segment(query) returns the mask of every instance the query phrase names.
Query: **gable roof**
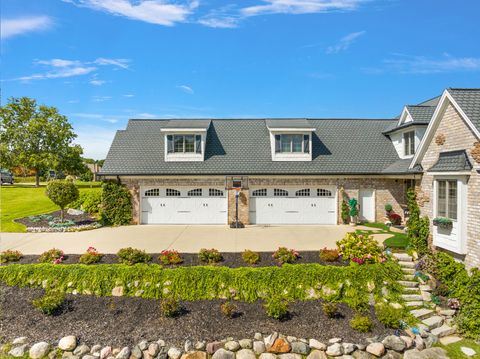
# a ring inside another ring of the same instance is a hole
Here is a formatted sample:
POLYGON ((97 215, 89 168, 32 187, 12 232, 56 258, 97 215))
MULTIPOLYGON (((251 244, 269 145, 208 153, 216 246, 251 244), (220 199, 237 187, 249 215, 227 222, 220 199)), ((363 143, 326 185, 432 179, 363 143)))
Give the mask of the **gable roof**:
POLYGON ((390 140, 381 133, 396 120, 392 119, 381 120, 375 119, 308 119, 310 126, 316 129, 312 134, 312 161, 272 161, 269 134, 265 119, 212 119, 208 130, 205 157, 204 162, 164 162, 164 135, 160 132, 172 120, 130 120, 126 130, 117 131, 101 172, 104 175, 203 175, 207 174, 228 175, 281 174, 298 175, 309 174, 314 175, 325 174, 383 174, 384 170, 389 169, 388 174, 405 173, 406 166, 391 167, 399 158, 390 140))
POLYGON ((469 171, 473 168, 471 163, 465 150, 456 150, 458 151, 441 152, 437 161, 428 171, 431 172, 454 172, 469 171))
POLYGON ((480 88, 465 89, 459 88, 448 88, 447 90, 451 95, 456 102, 462 109, 479 132, 480 132, 480 88))

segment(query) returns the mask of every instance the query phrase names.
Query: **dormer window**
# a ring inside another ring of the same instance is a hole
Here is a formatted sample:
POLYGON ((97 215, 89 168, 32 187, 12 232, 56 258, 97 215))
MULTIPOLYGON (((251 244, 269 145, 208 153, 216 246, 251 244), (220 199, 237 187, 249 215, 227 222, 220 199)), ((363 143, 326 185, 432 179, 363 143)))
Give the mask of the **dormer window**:
POLYGON ((209 120, 169 120, 161 130, 164 135, 164 153, 166 162, 187 162, 204 161, 205 157, 206 144, 207 140, 207 134, 211 121, 209 120))
POLYGON ((172 154, 184 154, 192 153, 202 154, 202 148, 201 143, 202 137, 200 134, 176 135, 167 135, 167 153, 172 154))
POLYGON ((408 131, 410 132, 405 132, 403 136, 404 138, 404 152, 405 156, 413 156, 415 153, 415 131, 408 131))
POLYGON ((276 134, 275 137, 275 153, 309 153, 310 147, 309 140, 310 142, 310 136, 305 134, 276 134))

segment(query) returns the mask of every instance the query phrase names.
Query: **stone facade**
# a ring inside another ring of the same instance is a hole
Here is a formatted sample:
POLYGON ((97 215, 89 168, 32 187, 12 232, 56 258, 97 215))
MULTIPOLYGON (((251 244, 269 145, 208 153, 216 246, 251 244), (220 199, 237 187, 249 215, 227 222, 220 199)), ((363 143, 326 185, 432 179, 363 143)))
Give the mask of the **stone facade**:
POLYGON ((432 139, 440 135, 445 139, 442 141, 431 141, 421 161, 421 164, 425 172, 420 183, 419 194, 420 199, 419 204, 422 215, 425 215, 432 219, 434 214, 433 207, 433 189, 434 177, 426 171, 437 162, 440 152, 444 152, 458 150, 466 150, 471 162, 474 167, 468 179, 467 196, 467 253, 464 260, 468 267, 480 267, 480 203, 479 199, 480 191, 480 176, 478 172, 479 163, 475 161, 471 154, 479 140, 471 130, 453 105, 448 104, 432 139))

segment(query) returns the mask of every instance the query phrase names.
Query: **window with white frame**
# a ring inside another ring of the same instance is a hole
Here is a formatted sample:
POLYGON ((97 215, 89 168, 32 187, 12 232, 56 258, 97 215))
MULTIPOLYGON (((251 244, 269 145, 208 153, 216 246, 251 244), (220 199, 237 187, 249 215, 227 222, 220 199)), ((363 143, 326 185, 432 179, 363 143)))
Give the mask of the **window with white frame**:
POLYGON ((188 134, 184 135, 166 135, 167 141, 167 154, 192 154, 194 153, 201 154, 202 150, 201 143, 201 135, 197 134, 188 134))
POLYGON ((298 190, 295 192, 295 196, 298 197, 309 197, 310 195, 310 189, 300 189, 302 190, 298 190))
POLYGON ((457 180, 437 180, 437 216, 442 217, 446 217, 456 221, 457 218, 457 211, 458 195, 457 180))
POLYGON ((220 197, 224 196, 224 191, 218 189, 214 189, 210 188, 209 191, 209 196, 212 197, 220 197))
POLYGON ((144 196, 147 197, 159 196, 160 194, 160 189, 158 188, 153 188, 155 189, 150 189, 145 191, 144 196))
POLYGON ((274 196, 277 197, 287 197, 288 195, 288 191, 283 189, 279 189, 275 188, 274 191, 274 196))
POLYGON ((166 190, 166 196, 169 197, 179 197, 181 195, 179 190, 168 188, 166 190))
POLYGON ((332 197, 332 191, 326 189, 320 188, 318 189, 317 190, 317 196, 320 197, 332 197))
POLYGON ((405 133, 404 134, 404 152, 405 156, 415 155, 415 131, 410 131, 405 133))
POLYGON ((266 197, 267 195, 267 189, 259 189, 252 191, 252 197, 266 197))
POLYGON ((189 190, 187 193, 188 196, 191 197, 195 197, 202 196, 202 190, 201 188, 197 188, 195 189, 189 190))
POLYGON ((310 153, 310 136, 307 134, 276 134, 275 137, 275 153, 310 153))

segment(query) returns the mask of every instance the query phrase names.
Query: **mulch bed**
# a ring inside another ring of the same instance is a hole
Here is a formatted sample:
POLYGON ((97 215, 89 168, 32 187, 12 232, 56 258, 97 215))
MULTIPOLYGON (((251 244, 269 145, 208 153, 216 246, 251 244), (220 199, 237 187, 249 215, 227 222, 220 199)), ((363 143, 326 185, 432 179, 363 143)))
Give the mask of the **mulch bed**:
MULTIPOLYGON (((25 225, 26 227, 43 228, 49 228, 48 222, 52 220, 47 218, 48 215, 56 219, 60 219, 61 210, 52 212, 41 215, 20 218, 13 221, 25 225), (35 217, 41 220, 36 221, 32 220, 31 217, 35 217)), ((97 222, 97 219, 88 213, 84 213, 79 215, 71 215, 67 213, 67 209, 65 209, 64 214, 64 219, 73 221, 75 226, 88 225, 97 222)))
MULTIPOLYGON (((326 262, 319 259, 319 251, 306 251, 304 252, 300 252, 300 258, 295 262, 296 264, 317 263, 324 265, 344 266, 349 264, 349 261, 344 261, 340 258, 334 262, 326 262)), ((232 268, 243 267, 248 266, 241 257, 241 253, 222 253, 223 261, 217 264, 219 266, 226 266, 232 268)), ((191 266, 206 265, 198 259, 198 254, 194 253, 182 253, 183 263, 175 266, 164 266, 172 268, 182 266, 191 266)), ((252 267, 277 266, 279 265, 272 257, 273 252, 259 252, 261 259, 259 263, 252 267)), ((108 264, 119 263, 118 258, 115 254, 105 254, 99 264, 108 264)), ((37 255, 25 255, 18 263, 22 264, 33 263, 37 263, 39 256, 37 255)), ((80 255, 66 254, 63 264, 75 264, 79 262, 80 255)), ((160 253, 150 254, 152 258, 151 263, 161 264, 158 258, 160 253)))
POLYGON ((225 319, 220 311, 221 300, 183 302, 183 313, 175 318, 161 318, 159 311, 159 301, 140 298, 121 297, 67 296, 67 303, 60 313, 53 316, 46 316, 32 305, 31 301, 43 294, 43 290, 37 289, 0 286, 0 342, 10 341, 19 336, 26 336, 30 342, 45 340, 56 343, 61 337, 68 335, 76 335, 82 343, 89 345, 100 344, 117 346, 134 345, 142 339, 151 341, 163 339, 170 345, 182 346, 186 339, 212 341, 232 337, 236 339, 253 338, 255 332, 269 334, 275 331, 300 338, 315 338, 325 342, 332 337, 341 337, 345 342, 365 343, 365 338, 392 334, 393 330, 387 329, 377 321, 373 314, 369 314, 375 325, 373 332, 365 334, 359 333, 350 328, 349 321, 355 313, 346 305, 339 305, 340 318, 328 319, 322 311, 322 300, 314 300, 292 303, 290 307, 291 317, 287 320, 280 322, 266 316, 261 302, 249 303, 237 302, 239 315, 232 319, 225 319))

